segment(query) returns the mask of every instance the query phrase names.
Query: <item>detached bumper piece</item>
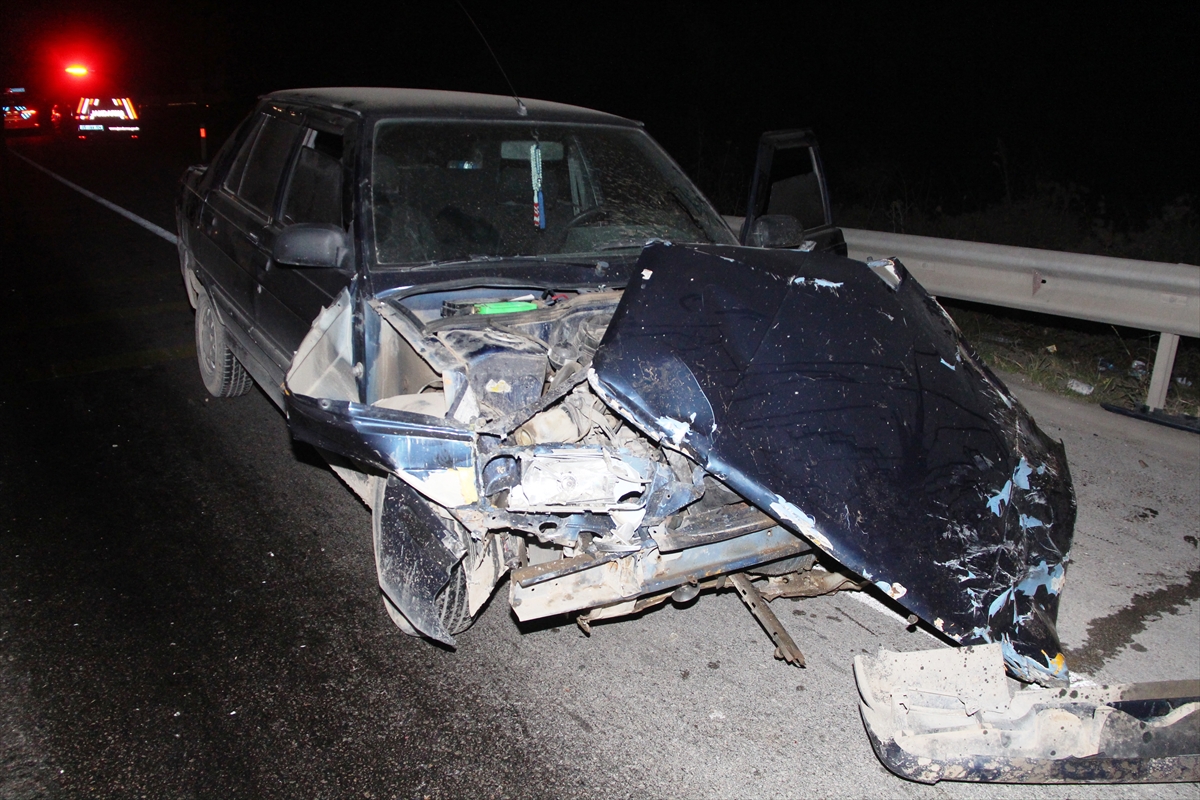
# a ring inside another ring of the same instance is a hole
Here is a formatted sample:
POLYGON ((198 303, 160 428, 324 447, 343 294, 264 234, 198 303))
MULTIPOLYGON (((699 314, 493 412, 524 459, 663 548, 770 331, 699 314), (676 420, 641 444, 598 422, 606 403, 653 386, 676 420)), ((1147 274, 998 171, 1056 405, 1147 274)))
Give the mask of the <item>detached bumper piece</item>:
POLYGON ((1023 685, 1006 677, 1001 644, 982 646, 902 653, 883 650, 875 657, 857 656, 854 663, 862 716, 875 751, 886 767, 897 775, 925 784, 943 780, 1018 783, 1133 783, 1200 781, 1200 680, 1047 689, 1023 685))
POLYGON ((1102 403, 1101 407, 1107 411, 1180 430, 1196 433, 1200 433, 1200 417, 1185 414, 1177 415, 1167 414, 1161 409, 1150 409, 1147 405, 1142 405, 1135 408, 1128 408, 1107 403, 1102 403))

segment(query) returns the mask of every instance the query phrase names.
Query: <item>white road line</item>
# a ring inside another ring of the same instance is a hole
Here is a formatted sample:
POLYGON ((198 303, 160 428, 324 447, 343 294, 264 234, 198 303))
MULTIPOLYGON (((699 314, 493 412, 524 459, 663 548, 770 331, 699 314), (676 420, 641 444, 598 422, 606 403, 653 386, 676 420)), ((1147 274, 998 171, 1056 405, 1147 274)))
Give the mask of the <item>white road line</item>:
POLYGON ((78 192, 115 212, 164 239, 174 245, 178 245, 178 239, 175 234, 91 192, 35 162, 18 152, 9 148, 9 152, 39 170, 78 192))

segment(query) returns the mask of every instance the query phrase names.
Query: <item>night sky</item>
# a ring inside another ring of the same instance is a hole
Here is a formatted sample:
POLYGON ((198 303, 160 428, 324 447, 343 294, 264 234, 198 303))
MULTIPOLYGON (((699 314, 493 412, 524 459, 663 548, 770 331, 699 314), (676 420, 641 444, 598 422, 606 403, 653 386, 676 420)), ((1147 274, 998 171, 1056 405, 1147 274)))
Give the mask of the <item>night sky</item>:
MULTIPOLYGON (((732 3, 719 15, 695 3, 503 4, 464 0, 521 95, 576 104, 639 119, 725 210, 741 192, 759 131, 811 125, 821 139, 835 200, 850 200, 885 173, 895 185, 920 187, 924 198, 956 211, 981 207, 1011 192, 1048 180, 1080 184, 1143 217, 1182 194, 1200 195, 1200 65, 1200 12, 1195 4, 1133 3, 1116 11, 1096 6, 1047 11, 1036 6, 855 6, 802 3, 732 3)), ((4 3, 3 81, 39 85, 71 59, 86 58, 114 85, 140 97, 221 93, 248 107, 253 96, 275 89, 322 85, 407 86, 507 93, 506 82, 457 3, 398 3, 366 14, 353 2, 242 4, 230 0, 160 3, 91 0, 48 4, 4 3)))

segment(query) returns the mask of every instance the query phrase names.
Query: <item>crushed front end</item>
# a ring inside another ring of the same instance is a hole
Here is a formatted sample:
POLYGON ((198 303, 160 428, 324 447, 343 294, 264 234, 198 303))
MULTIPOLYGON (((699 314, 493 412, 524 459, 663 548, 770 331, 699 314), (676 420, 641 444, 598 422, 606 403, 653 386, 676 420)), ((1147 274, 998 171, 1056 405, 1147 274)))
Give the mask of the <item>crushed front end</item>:
POLYGON ((431 609, 455 579, 463 582, 474 614, 508 572, 510 605, 521 620, 570 612, 583 624, 635 612, 671 597, 681 601, 745 572, 783 576, 811 568, 816 558, 860 576, 957 643, 999 643, 1012 674, 1049 685, 1067 678, 1054 625, 1076 510, 1064 455, 974 354, 937 303, 896 262, 862 263, 816 253, 658 243, 646 247, 621 290, 531 279, 400 287, 361 299, 350 291, 318 319, 288 375, 288 415, 294 435, 332 455, 341 474, 376 508, 380 582, 390 603, 421 633, 452 644, 453 634, 431 609), (407 514, 405 524, 386 524, 392 504, 407 514), (384 494, 365 487, 381 480, 391 488, 384 494))

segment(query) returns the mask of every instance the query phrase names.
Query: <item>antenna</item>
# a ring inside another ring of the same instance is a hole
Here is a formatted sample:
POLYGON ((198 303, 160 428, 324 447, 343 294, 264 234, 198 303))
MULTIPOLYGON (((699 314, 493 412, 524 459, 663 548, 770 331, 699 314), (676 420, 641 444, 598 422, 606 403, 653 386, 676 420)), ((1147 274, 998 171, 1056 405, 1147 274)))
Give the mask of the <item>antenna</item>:
POLYGON ((457 0, 458 6, 467 17, 492 56, 498 68, 509 87, 511 93, 517 103, 518 113, 521 116, 526 116, 528 111, 522 100, 518 95, 511 81, 508 77, 501 63, 479 27, 463 5, 461 0, 457 0))

